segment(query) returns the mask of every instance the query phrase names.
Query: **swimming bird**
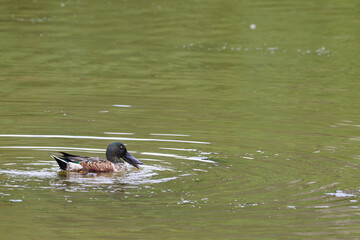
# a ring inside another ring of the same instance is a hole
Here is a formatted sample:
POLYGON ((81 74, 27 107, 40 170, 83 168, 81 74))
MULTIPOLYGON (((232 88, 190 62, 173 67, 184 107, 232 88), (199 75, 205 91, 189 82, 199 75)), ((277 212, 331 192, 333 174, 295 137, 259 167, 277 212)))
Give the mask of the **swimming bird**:
POLYGON ((122 143, 118 142, 114 142, 109 144, 106 150, 106 156, 107 160, 103 159, 99 157, 86 157, 74 155, 63 152, 58 152, 63 155, 55 156, 57 155, 51 155, 52 158, 56 160, 62 170, 74 172, 115 172, 124 170, 127 168, 123 160, 124 160, 131 165, 139 169, 138 165, 142 163, 130 154, 122 143))

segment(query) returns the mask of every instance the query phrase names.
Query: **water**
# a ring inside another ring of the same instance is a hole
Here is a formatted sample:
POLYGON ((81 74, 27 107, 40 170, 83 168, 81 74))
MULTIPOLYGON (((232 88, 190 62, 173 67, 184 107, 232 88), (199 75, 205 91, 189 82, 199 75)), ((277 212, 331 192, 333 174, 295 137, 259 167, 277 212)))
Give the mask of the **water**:
POLYGON ((321 1, 311 2, 255 1, 183 1, 175 3, 164 1, 15 1, 1 1, 0 8, 0 210, 0 230, 2 239, 110 239, 115 238, 138 239, 358 239, 360 234, 359 221, 359 150, 360 138, 359 54, 358 39, 360 35, 357 3, 353 1, 321 1), (140 170, 133 169, 126 173, 96 174, 59 173, 58 166, 49 155, 60 150, 89 156, 103 156, 107 144, 113 141, 122 141, 134 156, 145 163, 140 170))

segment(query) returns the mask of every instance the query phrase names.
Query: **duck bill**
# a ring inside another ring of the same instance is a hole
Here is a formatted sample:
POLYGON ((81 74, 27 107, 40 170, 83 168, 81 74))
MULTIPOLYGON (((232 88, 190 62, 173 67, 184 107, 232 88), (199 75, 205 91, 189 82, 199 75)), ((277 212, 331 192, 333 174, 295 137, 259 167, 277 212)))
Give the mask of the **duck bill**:
POLYGON ((144 164, 138 160, 134 157, 128 152, 126 152, 125 156, 122 157, 126 162, 135 167, 139 169, 139 166, 137 165, 144 164))

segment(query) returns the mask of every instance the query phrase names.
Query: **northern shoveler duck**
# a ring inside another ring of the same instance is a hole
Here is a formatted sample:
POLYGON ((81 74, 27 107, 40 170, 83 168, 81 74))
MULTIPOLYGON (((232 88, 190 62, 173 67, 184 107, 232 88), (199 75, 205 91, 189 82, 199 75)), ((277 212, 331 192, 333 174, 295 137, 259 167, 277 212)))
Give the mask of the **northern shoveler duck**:
POLYGON ((59 156, 51 155, 51 157, 55 159, 59 165, 59 167, 63 170, 75 172, 115 172, 120 171, 126 169, 125 165, 121 158, 134 167, 139 168, 138 164, 143 164, 130 154, 122 143, 118 142, 114 142, 109 144, 106 150, 106 156, 107 160, 96 157, 86 157, 69 154, 61 151, 59 156))

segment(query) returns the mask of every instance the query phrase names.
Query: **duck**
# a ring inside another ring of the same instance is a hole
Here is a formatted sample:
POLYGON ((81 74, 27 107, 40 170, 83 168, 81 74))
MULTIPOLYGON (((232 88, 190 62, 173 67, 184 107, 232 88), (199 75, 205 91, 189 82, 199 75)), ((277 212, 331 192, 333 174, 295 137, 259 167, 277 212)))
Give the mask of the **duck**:
POLYGON ((49 155, 55 160, 56 160, 61 170, 72 172, 80 172, 85 173, 92 172, 90 173, 103 172, 116 172, 123 171, 127 169, 127 167, 123 160, 124 160, 132 166, 139 169, 139 165, 144 164, 131 155, 127 150, 124 144, 120 142, 112 142, 107 146, 106 153, 106 160, 99 157, 86 157, 75 155, 70 154, 63 152, 58 152, 62 155, 49 155))

